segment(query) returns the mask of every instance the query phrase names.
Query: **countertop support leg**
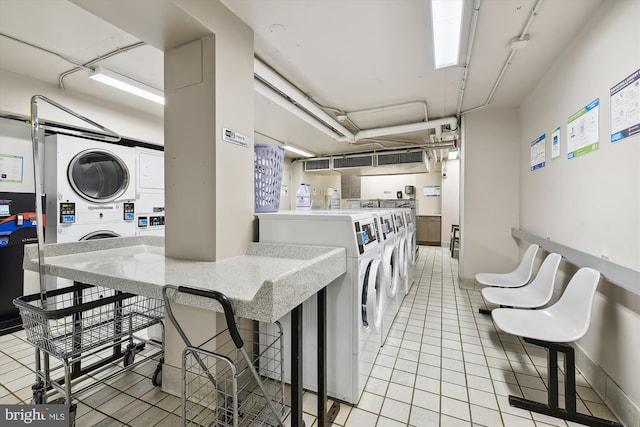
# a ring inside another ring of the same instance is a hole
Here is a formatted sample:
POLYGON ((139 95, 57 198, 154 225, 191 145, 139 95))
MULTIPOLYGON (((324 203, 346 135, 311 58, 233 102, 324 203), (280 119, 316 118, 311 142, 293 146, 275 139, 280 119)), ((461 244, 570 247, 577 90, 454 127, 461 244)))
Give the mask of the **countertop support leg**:
POLYGON ((327 400, 327 386, 326 363, 327 348, 326 347, 327 342, 326 335, 326 288, 322 288, 317 294, 317 334, 318 356, 317 368, 318 388, 317 403, 318 425, 322 427, 326 426, 327 400))
POLYGON ((303 333, 302 328, 303 308, 302 303, 292 310, 291 315, 292 330, 291 339, 292 359, 291 370, 291 416, 292 418, 291 427, 304 427, 302 402, 303 392, 303 373, 302 369, 303 347, 303 333))

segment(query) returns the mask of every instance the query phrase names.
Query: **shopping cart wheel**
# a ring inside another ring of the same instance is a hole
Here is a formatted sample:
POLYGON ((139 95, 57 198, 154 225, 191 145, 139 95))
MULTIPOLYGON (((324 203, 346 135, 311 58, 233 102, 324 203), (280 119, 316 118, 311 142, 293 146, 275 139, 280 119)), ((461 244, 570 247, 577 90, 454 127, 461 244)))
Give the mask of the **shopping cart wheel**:
POLYGON ((44 389, 34 389, 33 392, 33 400, 34 404, 41 404, 45 403, 44 400, 44 389))
POLYGON ((162 384, 162 364, 158 364, 158 365, 155 370, 152 377, 152 384, 155 386, 161 386, 162 384))
POLYGON ((123 361, 124 367, 128 367, 130 365, 134 363, 135 357, 135 353, 134 349, 127 349, 124 354, 123 359, 123 361))

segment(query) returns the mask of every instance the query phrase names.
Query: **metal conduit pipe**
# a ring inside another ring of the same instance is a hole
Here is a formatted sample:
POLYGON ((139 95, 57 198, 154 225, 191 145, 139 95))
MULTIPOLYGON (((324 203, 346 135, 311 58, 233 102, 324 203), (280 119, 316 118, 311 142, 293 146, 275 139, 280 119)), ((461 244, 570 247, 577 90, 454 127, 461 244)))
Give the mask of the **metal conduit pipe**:
POLYGON ((428 116, 427 103, 424 101, 413 101, 409 102, 390 105, 388 106, 371 108, 353 111, 344 113, 345 116, 364 113, 369 113, 385 111, 404 107, 409 105, 420 104, 424 109, 425 117, 425 121, 428 120, 428 116))
MULTIPOLYGON (((482 105, 460 113, 461 114, 465 114, 487 107, 490 103, 501 81, 509 66, 512 59, 516 52, 511 48, 510 53, 501 70, 496 81, 493 86, 485 103, 482 105)), ((518 39, 523 41, 527 36, 528 31, 530 27, 542 4, 543 0, 538 0, 533 8, 525 25, 518 39)))
POLYGON ((456 130, 458 125, 457 118, 455 117, 449 117, 447 118, 439 119, 409 124, 387 127, 362 130, 355 135, 355 141, 367 138, 372 138, 384 136, 431 129, 441 129, 442 126, 449 125, 452 130, 456 130))
POLYGON ((458 118, 461 113, 463 99, 466 88, 466 84, 468 77, 471 58, 476 35, 477 25, 480 7, 480 0, 475 0, 471 21, 470 32, 468 42, 464 68, 458 100, 456 114, 458 118))
POLYGON ((261 80, 267 83, 284 94, 297 104, 301 108, 307 111, 318 120, 335 129, 349 139, 353 139, 354 135, 347 129, 312 102, 306 95, 293 85, 258 59, 254 57, 254 74, 261 80))

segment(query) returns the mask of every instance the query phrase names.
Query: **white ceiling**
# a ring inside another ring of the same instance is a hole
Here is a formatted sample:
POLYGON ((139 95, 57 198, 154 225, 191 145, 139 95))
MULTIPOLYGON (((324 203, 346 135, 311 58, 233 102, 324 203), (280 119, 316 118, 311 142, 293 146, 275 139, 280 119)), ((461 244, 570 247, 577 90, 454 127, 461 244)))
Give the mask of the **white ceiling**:
MULTIPOLYGON (((224 4, 255 30, 255 54, 332 114, 346 114, 359 129, 372 128, 425 121, 425 106, 428 120, 456 116, 463 67, 433 70, 429 1, 425 0, 222 0, 224 4), (407 105, 373 113, 356 111, 399 104, 407 105)), ((123 1, 80 0, 0 0, 0 33, 69 57, 78 63, 85 63, 109 52, 140 40, 107 22, 121 22, 127 17, 117 16, 123 1), (100 6, 104 20, 87 11, 100 6)), ((519 106, 601 4, 603 0, 544 0, 529 29, 530 43, 526 49, 517 51, 491 101, 492 106, 519 106)), ((481 0, 477 28, 461 111, 465 111, 485 104, 510 52, 510 40, 520 35, 537 0, 481 0)), ((255 94, 256 141, 272 138, 306 148, 320 155, 376 149, 381 145, 364 144, 357 147, 335 141, 260 95, 255 94)), ((0 35, 0 68, 58 85, 59 75, 75 67, 71 62, 0 35)), ((163 85, 163 53, 150 45, 161 46, 166 34, 158 34, 157 40, 142 40, 151 44, 105 59, 100 65, 160 89, 163 85)), ((78 71, 64 78, 65 90, 78 92, 160 116, 163 107, 144 100, 139 100, 90 80, 86 71, 78 71)), ((422 143, 429 139, 426 131, 392 136, 381 142, 388 146, 408 146, 398 140, 422 143)), ((180 11, 170 0, 154 0, 147 5, 169 5, 173 8, 149 8, 149 12, 180 11)), ((196 25, 186 31, 184 26, 173 28, 187 38, 203 30, 196 25)), ((466 0, 466 26, 469 26, 473 0, 466 0)), ((148 21, 139 25, 151 25, 155 16, 148 12, 148 21)), ((173 18, 185 24, 181 16, 173 18)), ((463 65, 466 50, 461 55, 463 65)))

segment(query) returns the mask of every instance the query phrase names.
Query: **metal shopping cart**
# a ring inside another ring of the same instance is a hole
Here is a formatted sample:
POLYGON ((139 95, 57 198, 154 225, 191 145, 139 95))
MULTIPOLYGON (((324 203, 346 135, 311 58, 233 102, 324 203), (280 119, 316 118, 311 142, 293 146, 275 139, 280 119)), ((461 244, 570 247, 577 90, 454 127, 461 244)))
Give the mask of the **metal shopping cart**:
POLYGON ((61 395, 57 398, 70 405, 72 415, 75 407, 72 403, 72 397, 93 387, 121 373, 123 369, 118 369, 97 381, 92 381, 73 392, 72 385, 86 379, 88 373, 95 375, 110 368, 121 359, 126 370, 152 359, 161 358, 151 380, 156 386, 161 383, 162 349, 145 355, 135 362, 135 356, 147 343, 156 347, 162 346, 134 334, 161 322, 163 318, 163 301, 101 287, 76 282, 73 286, 17 298, 13 302, 19 310, 28 341, 36 347, 35 371, 37 380, 33 388, 33 401, 37 404, 46 403, 50 398, 61 395), (61 361, 61 365, 51 366, 50 355, 61 361), (81 366, 84 359, 92 359, 90 366, 81 366), (60 371, 64 371, 61 378, 54 379, 60 371))
POLYGON ((243 426, 282 426, 282 418, 285 414, 282 329, 278 323, 266 325, 244 319, 235 319, 230 301, 220 292, 170 285, 163 287, 163 296, 167 315, 186 345, 182 355, 182 417, 183 425, 238 427, 243 426), (227 326, 199 345, 194 346, 177 320, 171 308, 171 297, 180 292, 212 299, 220 303, 227 326), (237 324, 249 324, 243 328, 237 324))

